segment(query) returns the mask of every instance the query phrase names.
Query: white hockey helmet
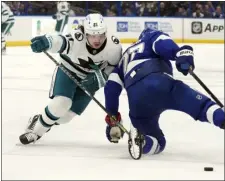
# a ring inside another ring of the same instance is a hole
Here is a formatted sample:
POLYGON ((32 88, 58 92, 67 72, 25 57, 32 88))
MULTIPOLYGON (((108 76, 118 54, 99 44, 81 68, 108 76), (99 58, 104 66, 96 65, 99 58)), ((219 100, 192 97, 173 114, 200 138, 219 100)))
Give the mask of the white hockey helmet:
POLYGON ((84 24, 84 30, 85 34, 94 35, 103 34, 107 32, 107 28, 106 23, 105 23, 102 15, 100 14, 94 13, 96 14, 90 14, 85 17, 84 24))

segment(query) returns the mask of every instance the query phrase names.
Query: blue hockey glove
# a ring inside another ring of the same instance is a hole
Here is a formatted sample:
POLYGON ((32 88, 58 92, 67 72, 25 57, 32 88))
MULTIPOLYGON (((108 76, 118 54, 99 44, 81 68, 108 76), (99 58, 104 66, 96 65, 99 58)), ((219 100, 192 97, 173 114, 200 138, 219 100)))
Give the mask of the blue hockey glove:
POLYGON ((49 35, 48 37, 45 35, 41 36, 38 36, 32 39, 31 40, 31 48, 33 52, 38 53, 45 51, 49 49, 51 44, 52 44, 51 39, 51 38, 49 35))
POLYGON ((124 134, 123 130, 121 130, 117 125, 116 127, 115 122, 119 122, 122 123, 121 118, 121 116, 119 112, 118 112, 117 116, 114 117, 116 117, 116 121, 113 119, 112 119, 108 114, 105 118, 106 123, 108 124, 106 128, 106 136, 109 141, 113 143, 118 143, 120 139, 121 138, 122 138, 124 134))
POLYGON ((189 71, 189 70, 191 67, 193 71, 195 67, 194 63, 193 52, 193 48, 191 46, 185 45, 181 47, 178 51, 176 55, 176 67, 179 72, 183 73, 183 75, 187 75, 189 71))

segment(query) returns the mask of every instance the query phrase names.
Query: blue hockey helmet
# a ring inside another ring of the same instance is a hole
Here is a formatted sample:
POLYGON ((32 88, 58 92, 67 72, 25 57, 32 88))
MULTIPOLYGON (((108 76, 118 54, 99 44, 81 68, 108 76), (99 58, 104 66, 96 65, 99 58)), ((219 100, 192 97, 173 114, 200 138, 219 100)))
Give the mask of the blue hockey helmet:
POLYGON ((148 33, 152 30, 149 28, 147 28, 143 30, 140 35, 138 39, 140 40, 141 39, 148 33))
POLYGON ((157 29, 146 27, 148 28, 145 28, 142 32, 139 37, 139 40, 146 36, 147 34, 152 33, 158 31, 157 29))

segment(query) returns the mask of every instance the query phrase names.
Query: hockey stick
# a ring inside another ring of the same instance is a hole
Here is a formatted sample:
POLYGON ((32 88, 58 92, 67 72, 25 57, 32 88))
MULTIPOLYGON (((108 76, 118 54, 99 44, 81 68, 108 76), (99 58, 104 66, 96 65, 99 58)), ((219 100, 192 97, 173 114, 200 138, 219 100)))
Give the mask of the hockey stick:
POLYGON ((200 79, 197 75, 193 72, 192 67, 190 67, 189 72, 192 76, 204 89, 214 100, 222 109, 224 106, 219 100, 209 89, 200 79))
MULTIPOLYGON (((49 57, 65 74, 81 89, 95 102, 97 103, 99 107, 101 107, 103 111, 116 121, 116 119, 113 115, 108 112, 107 111, 105 107, 88 91, 75 77, 71 75, 71 74, 63 64, 58 63, 58 61, 53 58, 48 52, 44 51, 45 55, 49 57)), ((121 124, 118 122, 114 123, 122 130, 127 134, 129 135, 129 133, 125 127, 121 124)))

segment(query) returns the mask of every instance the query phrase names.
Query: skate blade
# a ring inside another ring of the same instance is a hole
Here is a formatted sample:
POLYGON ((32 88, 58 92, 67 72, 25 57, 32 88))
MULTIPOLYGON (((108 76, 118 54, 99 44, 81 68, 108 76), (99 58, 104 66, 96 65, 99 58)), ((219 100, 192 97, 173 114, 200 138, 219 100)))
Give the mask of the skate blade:
POLYGON ((140 159, 142 155, 142 151, 143 137, 138 131, 136 128, 135 129, 131 123, 131 127, 128 143, 128 150, 130 155, 134 160, 138 160, 140 159))

